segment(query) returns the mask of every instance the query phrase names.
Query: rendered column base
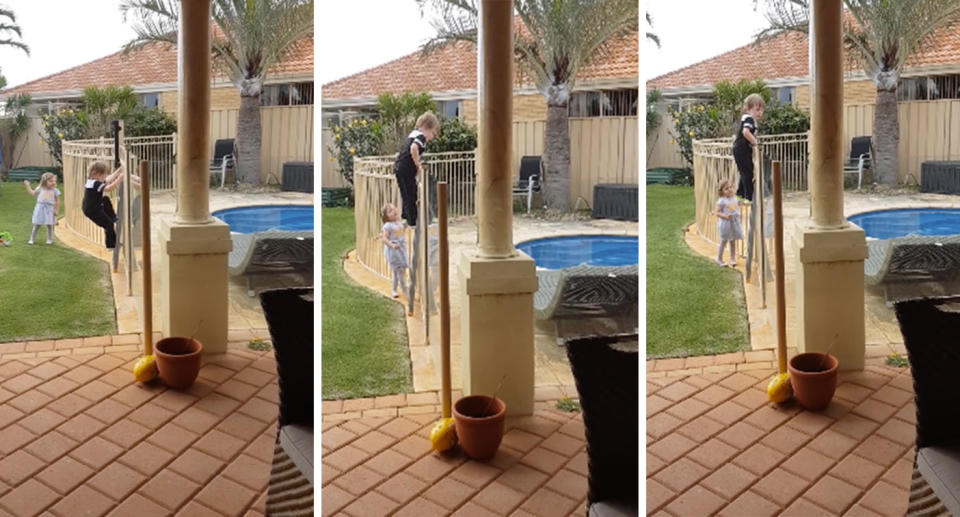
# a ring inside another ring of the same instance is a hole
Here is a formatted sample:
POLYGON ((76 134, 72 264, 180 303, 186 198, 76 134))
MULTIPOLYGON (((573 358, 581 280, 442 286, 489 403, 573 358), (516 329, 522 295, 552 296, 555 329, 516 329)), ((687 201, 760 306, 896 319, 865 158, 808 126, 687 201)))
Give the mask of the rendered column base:
POLYGON ((477 250, 468 250, 462 254, 460 268, 463 291, 461 339, 463 364, 463 395, 483 394, 492 396, 503 381, 498 396, 506 403, 508 415, 530 415, 534 409, 534 337, 533 294, 538 289, 534 261, 523 253, 504 259, 487 259, 479 257, 477 250))
POLYGON ((204 354, 225 353, 227 348, 228 308, 228 255, 232 248, 229 227, 224 223, 212 217, 211 222, 204 224, 189 224, 173 221, 163 221, 160 231, 162 265, 161 298, 162 332, 165 337, 175 336, 194 337, 202 343, 204 354))
POLYGON ((832 347, 830 353, 838 358, 840 370, 863 370, 865 357, 864 261, 867 251, 864 231, 852 223, 840 229, 821 229, 810 227, 810 222, 806 221, 799 224, 796 232, 795 245, 798 250, 799 264, 797 270, 798 352, 827 352, 832 347))

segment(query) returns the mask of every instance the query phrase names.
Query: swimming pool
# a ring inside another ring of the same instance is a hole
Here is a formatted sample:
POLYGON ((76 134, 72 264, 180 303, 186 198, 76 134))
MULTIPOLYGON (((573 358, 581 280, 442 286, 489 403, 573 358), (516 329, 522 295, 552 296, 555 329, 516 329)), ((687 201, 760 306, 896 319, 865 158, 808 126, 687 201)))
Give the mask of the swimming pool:
POLYGON ((886 239, 914 234, 915 235, 938 236, 960 234, 960 209, 928 208, 912 208, 910 209, 897 209, 874 211, 850 216, 848 220, 864 229, 867 237, 879 239, 886 239))
POLYGON ((314 229, 314 207, 310 205, 263 205, 232 208, 213 212, 212 215, 224 221, 230 228, 230 232, 241 233, 253 233, 271 230, 302 231, 314 229))
POLYGON ((578 235, 574 236, 555 237, 532 240, 519 243, 515 246, 535 260, 537 267, 548 269, 560 269, 585 264, 597 266, 618 266, 638 264, 639 242, 638 237, 593 235, 578 235))

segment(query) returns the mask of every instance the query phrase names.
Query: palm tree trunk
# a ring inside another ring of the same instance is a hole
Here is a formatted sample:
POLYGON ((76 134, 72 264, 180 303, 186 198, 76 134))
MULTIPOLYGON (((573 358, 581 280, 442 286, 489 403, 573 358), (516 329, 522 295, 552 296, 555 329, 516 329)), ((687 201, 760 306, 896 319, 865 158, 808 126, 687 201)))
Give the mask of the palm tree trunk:
POLYGON ((895 84, 892 89, 883 89, 878 86, 874 122, 874 148, 873 165, 876 177, 879 183, 886 185, 896 185, 898 181, 897 167, 898 159, 899 126, 898 119, 897 92, 895 84))
POLYGON ((254 95, 245 95, 241 91, 241 100, 238 114, 237 137, 237 150, 238 154, 236 168, 237 177, 240 182, 251 185, 260 185, 261 124, 260 97, 259 91, 254 95))
POLYGON ((567 102, 560 105, 548 105, 546 126, 544 136, 545 140, 544 161, 545 165, 544 196, 546 204, 549 209, 565 212, 569 210, 570 152, 569 126, 568 122, 569 110, 567 102))

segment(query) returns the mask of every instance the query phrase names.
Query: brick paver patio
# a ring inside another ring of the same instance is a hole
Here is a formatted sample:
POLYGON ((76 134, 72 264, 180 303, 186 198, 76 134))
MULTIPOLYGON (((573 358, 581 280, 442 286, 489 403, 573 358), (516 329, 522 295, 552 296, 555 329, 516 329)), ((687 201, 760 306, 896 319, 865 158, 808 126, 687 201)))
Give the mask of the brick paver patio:
POLYGON ((905 515, 914 454, 915 410, 910 369, 885 366, 880 358, 869 359, 865 371, 840 374, 836 394, 828 409, 814 413, 792 405, 777 407, 767 403, 765 388, 776 367, 765 356, 754 362, 743 361, 742 352, 739 363, 710 357, 709 366, 697 365, 699 358, 647 362, 646 492, 648 514, 682 516, 705 515, 753 516, 768 515, 905 515))
POLYGON ((131 368, 139 353, 139 342, 131 336, 1 344, 5 353, 0 358, 0 516, 56 515, 60 517, 112 515, 120 516, 185 515, 262 515, 275 440, 277 412, 277 388, 273 352, 255 352, 245 347, 254 332, 232 333, 239 340, 230 344, 227 354, 206 356, 197 382, 187 391, 168 390, 158 383, 142 386, 133 380, 131 368))
POLYGON ((362 399, 323 402, 322 453, 322 515, 344 515, 363 517, 383 515, 426 516, 440 515, 479 516, 495 515, 542 516, 586 515, 587 463, 582 420, 579 412, 569 413, 555 409, 555 402, 565 395, 576 397, 575 388, 567 386, 537 387, 535 415, 525 417, 508 417, 502 445, 494 459, 484 462, 467 459, 461 452, 444 455, 431 451, 427 435, 441 413, 437 391, 362 399))

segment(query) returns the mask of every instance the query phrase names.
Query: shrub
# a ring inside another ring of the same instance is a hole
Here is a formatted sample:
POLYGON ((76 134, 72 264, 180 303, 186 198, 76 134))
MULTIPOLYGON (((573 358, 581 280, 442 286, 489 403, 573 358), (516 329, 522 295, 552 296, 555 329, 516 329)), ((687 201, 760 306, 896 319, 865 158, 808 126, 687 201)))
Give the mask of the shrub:
POLYGON ((168 135, 176 132, 177 128, 176 120, 165 112, 156 107, 148 108, 139 105, 132 113, 124 128, 124 134, 129 137, 164 135, 168 135))
POLYGON ((763 134, 784 134, 803 133, 809 130, 810 126, 810 120, 808 114, 798 109, 791 104, 780 104, 769 107, 765 111, 764 116, 761 122, 761 130, 763 134))
POLYGON ((708 139, 722 136, 722 125, 720 111, 713 105, 693 105, 686 111, 677 111, 670 109, 669 114, 672 118, 674 123, 674 130, 670 132, 672 138, 670 144, 679 146, 681 155, 691 167, 693 163, 693 157, 692 140, 697 139, 708 139))
POLYGON ((456 117, 442 119, 440 134, 429 143, 428 150, 433 153, 460 151, 471 151, 477 148, 477 132, 475 128, 465 124, 456 117))
POLYGON ((87 129, 87 117, 85 112, 72 108, 63 108, 51 114, 43 115, 44 129, 39 135, 43 144, 49 148, 51 154, 58 165, 62 166, 62 140, 76 140, 85 138, 87 129))
POLYGON ((378 96, 377 109, 382 134, 381 149, 383 154, 393 154, 397 152, 399 146, 414 127, 417 118, 423 113, 436 110, 436 105, 428 93, 420 93, 404 92, 401 96, 387 93, 378 96))
POLYGON ((657 112, 657 103, 661 100, 662 96, 659 90, 654 89, 647 92, 646 99, 646 136, 648 137, 653 134, 660 125, 662 120, 661 114, 657 112))
POLYGON ((328 150, 331 154, 330 161, 336 161, 343 176, 352 186, 353 182, 353 157, 358 156, 365 156, 376 155, 380 150, 382 143, 382 137, 381 126, 379 122, 362 118, 353 120, 343 125, 332 124, 331 128, 333 132, 333 144, 328 150))

